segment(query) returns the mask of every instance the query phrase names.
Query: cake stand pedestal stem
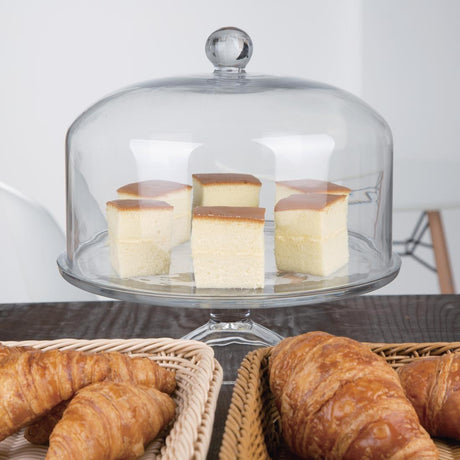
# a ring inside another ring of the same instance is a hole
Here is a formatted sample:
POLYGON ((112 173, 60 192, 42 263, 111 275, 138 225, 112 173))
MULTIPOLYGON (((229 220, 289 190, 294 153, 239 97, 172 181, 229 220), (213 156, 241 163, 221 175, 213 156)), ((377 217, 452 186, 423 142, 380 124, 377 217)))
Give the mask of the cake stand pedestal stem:
POLYGON ((236 380, 238 368, 247 353, 256 349, 269 346, 273 346, 281 341, 283 337, 271 330, 251 320, 249 310, 211 310, 209 321, 205 324, 183 337, 184 339, 199 340, 213 347, 216 358, 220 363, 224 371, 224 384, 233 384, 236 380))

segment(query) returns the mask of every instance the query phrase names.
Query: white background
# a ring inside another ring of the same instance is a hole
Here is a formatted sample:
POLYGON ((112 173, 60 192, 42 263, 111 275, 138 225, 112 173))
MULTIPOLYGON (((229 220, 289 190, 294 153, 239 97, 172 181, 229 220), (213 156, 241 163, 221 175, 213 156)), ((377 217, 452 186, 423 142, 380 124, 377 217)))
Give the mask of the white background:
MULTIPOLYGON (((67 128, 80 113, 107 93, 135 82, 159 77, 212 71, 204 53, 204 41, 213 30, 228 25, 240 27, 250 34, 254 43, 254 55, 247 69, 252 72, 296 76, 323 81, 347 90, 361 97, 383 115, 393 129, 396 157, 425 158, 449 161, 460 156, 460 90, 460 3, 456 0, 344 0, 224 1, 90 0, 0 0, 0 180, 41 203, 49 210, 63 229, 65 224, 64 138, 67 128)), ((435 275, 412 261, 404 259, 402 272, 396 280, 378 293, 438 293, 438 287, 435 275)), ((454 209, 443 213, 456 284, 460 287, 460 240, 457 236, 460 219, 460 210, 454 209)), ((394 238, 400 239, 408 235, 418 217, 417 213, 394 213, 394 238)))

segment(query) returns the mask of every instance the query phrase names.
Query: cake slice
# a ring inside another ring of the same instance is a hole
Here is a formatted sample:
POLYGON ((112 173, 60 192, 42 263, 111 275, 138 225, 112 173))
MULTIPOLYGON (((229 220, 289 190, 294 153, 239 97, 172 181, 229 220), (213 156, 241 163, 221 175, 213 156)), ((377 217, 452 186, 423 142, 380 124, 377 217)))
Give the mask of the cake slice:
POLYGON ((254 176, 249 174, 221 173, 211 173, 207 174, 193 174, 193 207, 200 206, 225 206, 248 207, 259 207, 259 197, 261 186, 261 181, 254 176))
POLYGON ((275 207, 275 257, 278 270, 312 274, 322 276, 328 276, 346 264, 349 259, 347 221, 347 195, 313 194, 292 195, 279 201, 275 207))
POLYGON ((111 263, 113 268, 120 278, 155 275, 169 272, 173 207, 164 201, 150 200, 116 200, 107 202, 107 216, 111 263))
POLYGON ((125 185, 117 190, 119 199, 132 199, 155 200, 164 201, 174 207, 173 214, 171 245, 174 247, 190 239, 191 217, 191 209, 192 187, 189 185, 171 181, 161 180, 148 180, 125 185))
POLYGON ((264 263, 264 221, 265 209, 256 207, 203 206, 194 208, 192 226, 192 237, 191 242, 195 282, 197 288, 245 288, 254 289, 263 287, 265 274, 264 263))
POLYGON ((282 199, 294 194, 311 193, 319 193, 335 195, 342 195, 347 197, 350 193, 350 189, 346 187, 330 182, 311 179, 298 179, 300 180, 278 181, 276 183, 276 192, 275 203, 282 199))
POLYGON ((314 194, 296 194, 280 200, 275 207, 275 221, 277 230, 295 236, 303 236, 307 235, 312 238, 321 239, 326 238, 332 234, 347 228, 347 205, 346 196, 342 195, 314 194))

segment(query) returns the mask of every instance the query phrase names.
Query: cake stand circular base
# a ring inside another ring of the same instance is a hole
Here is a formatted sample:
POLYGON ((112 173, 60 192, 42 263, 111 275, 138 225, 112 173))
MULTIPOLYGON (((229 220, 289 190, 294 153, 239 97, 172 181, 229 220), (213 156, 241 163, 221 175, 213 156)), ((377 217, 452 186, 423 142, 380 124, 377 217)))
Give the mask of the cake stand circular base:
POLYGON ((281 335, 251 320, 248 312, 237 311, 232 316, 231 312, 214 312, 210 314, 210 319, 207 323, 185 335, 182 339, 197 340, 202 341, 213 348, 217 360, 221 363, 224 373, 224 384, 232 384, 236 381, 238 370, 243 359, 251 351, 261 348, 278 344, 283 338, 281 335))

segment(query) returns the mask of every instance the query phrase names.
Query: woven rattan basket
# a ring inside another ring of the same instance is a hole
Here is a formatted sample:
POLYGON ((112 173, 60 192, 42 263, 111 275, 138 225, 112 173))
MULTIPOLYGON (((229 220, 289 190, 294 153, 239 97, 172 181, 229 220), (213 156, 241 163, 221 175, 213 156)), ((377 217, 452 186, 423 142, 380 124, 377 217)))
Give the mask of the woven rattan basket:
MULTIPOLYGON (((205 459, 209 448, 217 399, 222 380, 222 369, 215 359, 211 348, 200 342, 165 338, 165 339, 95 340, 80 340, 68 339, 45 341, 4 342, 4 345, 32 346, 41 349, 77 350, 90 352, 115 351, 132 355, 149 357, 165 367, 176 371, 177 388, 173 396, 178 406, 174 422, 167 432, 162 434, 147 447, 142 459, 168 459, 173 460, 184 459, 205 459)), ((45 459, 47 447, 32 445, 25 440, 21 431, 0 443, 0 459, 29 460, 45 459)))
MULTIPOLYGON (((291 455, 283 442, 282 438, 279 414, 274 404, 268 381, 268 362, 272 348, 263 348, 248 354, 241 365, 234 389, 231 403, 226 422, 220 454, 220 460, 253 459, 261 460, 268 459, 279 459, 298 458, 291 455)), ((460 352, 460 342, 453 343, 434 343, 368 344, 374 352, 384 357, 391 366, 395 369, 422 356, 437 355, 452 352, 460 352)), ((441 460, 455 459, 460 460, 460 443, 434 439, 439 451, 441 460)))

